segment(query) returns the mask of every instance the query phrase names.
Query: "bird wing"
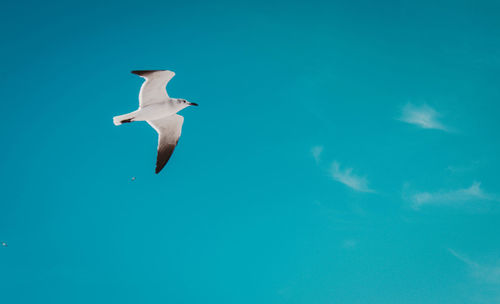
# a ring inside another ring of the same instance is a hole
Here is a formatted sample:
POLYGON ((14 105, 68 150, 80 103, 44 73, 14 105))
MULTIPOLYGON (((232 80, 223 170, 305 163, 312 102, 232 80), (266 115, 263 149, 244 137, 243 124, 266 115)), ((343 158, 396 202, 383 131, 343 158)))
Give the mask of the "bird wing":
POLYGON ((156 168, 155 172, 158 174, 163 168, 166 164, 171 156, 176 146, 178 141, 181 134, 182 126, 184 120, 183 116, 175 114, 161 119, 151 121, 147 121, 158 133, 158 142, 157 157, 156 168))
POLYGON ((137 75, 146 79, 141 88, 139 95, 139 107, 143 107, 152 104, 157 103, 169 98, 166 90, 166 86, 171 79, 175 76, 174 72, 166 70, 135 70, 131 72, 137 75))

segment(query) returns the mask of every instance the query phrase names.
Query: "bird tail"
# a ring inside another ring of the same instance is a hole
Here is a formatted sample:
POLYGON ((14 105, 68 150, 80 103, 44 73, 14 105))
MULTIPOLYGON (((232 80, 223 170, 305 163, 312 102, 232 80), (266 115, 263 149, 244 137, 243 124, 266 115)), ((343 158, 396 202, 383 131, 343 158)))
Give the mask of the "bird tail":
POLYGON ((118 126, 124 123, 128 123, 132 122, 135 117, 135 112, 131 112, 133 113, 130 113, 113 117, 113 123, 118 126))

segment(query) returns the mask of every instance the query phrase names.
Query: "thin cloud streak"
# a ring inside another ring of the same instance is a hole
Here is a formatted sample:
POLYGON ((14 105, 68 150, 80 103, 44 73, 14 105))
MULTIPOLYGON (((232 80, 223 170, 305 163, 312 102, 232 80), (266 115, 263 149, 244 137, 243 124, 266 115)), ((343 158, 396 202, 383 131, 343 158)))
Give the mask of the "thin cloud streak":
POLYGON ((364 192, 376 192, 369 188, 367 179, 364 177, 357 176, 352 173, 353 168, 347 168, 343 170, 340 168, 340 164, 338 162, 334 161, 331 168, 331 172, 333 179, 357 191, 364 192))
POLYGON ((489 283, 500 284, 500 264, 494 265, 484 265, 472 260, 466 256, 457 252, 450 248, 449 251, 453 256, 467 265, 475 277, 481 280, 489 283))
POLYGON ((312 155, 316 162, 317 163, 319 163, 321 159, 321 155, 323 151, 324 147, 322 146, 314 146, 311 150, 312 155))
POLYGON ((448 191, 442 191, 433 193, 427 192, 423 192, 417 193, 411 196, 411 200, 415 209, 419 209, 423 205, 433 205, 456 204, 471 201, 477 200, 481 201, 488 200, 496 200, 496 198, 492 195, 485 193, 481 186, 480 182, 474 182, 471 186, 467 188, 448 191))
POLYGON ((358 242, 356 240, 352 239, 347 239, 349 240, 344 240, 342 244, 342 247, 345 249, 352 249, 356 247, 358 242))
POLYGON ((451 131, 439 121, 438 122, 439 113, 428 105, 416 106, 408 102, 403 108, 401 117, 398 119, 407 123, 416 125, 422 128, 427 129, 436 129, 446 131, 451 131))

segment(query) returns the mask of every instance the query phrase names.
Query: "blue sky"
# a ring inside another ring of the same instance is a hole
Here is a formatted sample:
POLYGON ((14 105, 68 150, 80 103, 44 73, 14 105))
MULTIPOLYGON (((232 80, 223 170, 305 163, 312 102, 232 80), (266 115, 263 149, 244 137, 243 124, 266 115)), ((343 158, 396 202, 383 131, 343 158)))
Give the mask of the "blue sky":
POLYGON ((0 248, 0 293, 3 303, 369 303, 500 303, 500 199, 499 160, 500 5, 494 1, 320 1, 160 2, 100 1, 4 3, 0 12, 2 118, 0 122, 0 170, 0 240, 9 244, 0 248), (177 75, 169 84, 169 95, 199 103, 201 107, 184 109, 183 135, 171 160, 159 175, 154 174, 157 135, 145 122, 114 127, 111 117, 135 110, 141 81, 130 69, 172 69, 177 75))

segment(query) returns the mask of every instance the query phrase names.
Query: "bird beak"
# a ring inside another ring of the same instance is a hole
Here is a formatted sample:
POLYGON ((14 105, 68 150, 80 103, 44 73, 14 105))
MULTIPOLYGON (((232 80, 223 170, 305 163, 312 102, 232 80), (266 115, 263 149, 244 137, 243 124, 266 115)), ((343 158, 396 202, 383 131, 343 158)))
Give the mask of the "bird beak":
POLYGON ((198 106, 198 104, 196 103, 190 102, 189 105, 194 106, 198 106))

